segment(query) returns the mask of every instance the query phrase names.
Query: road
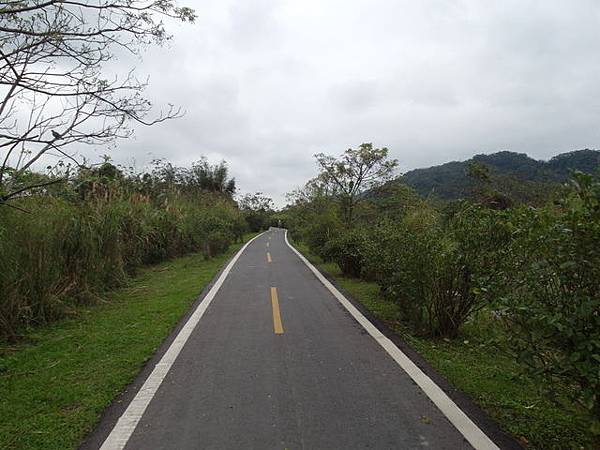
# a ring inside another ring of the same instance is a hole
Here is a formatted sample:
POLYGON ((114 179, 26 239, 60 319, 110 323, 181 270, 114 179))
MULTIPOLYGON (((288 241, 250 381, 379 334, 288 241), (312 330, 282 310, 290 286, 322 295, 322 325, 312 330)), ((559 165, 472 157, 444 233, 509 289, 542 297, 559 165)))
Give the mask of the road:
POLYGON ((108 437, 102 448, 153 449, 434 449, 495 448, 494 444, 455 407, 445 405, 445 414, 437 407, 447 401, 436 392, 425 392, 391 355, 397 350, 386 350, 383 338, 376 338, 343 305, 286 243, 283 230, 272 229, 252 241, 233 264, 210 300, 204 299, 205 312, 194 315, 198 323, 186 325, 108 437))

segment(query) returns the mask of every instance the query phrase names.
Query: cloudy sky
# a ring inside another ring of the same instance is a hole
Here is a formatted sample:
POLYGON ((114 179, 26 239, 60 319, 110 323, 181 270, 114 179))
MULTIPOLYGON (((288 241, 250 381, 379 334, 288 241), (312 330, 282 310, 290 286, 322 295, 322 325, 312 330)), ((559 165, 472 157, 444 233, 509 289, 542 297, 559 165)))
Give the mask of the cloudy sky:
POLYGON ((264 191, 282 205, 284 194, 314 176, 316 169, 312 155, 317 152, 337 153, 366 141, 388 147, 403 171, 506 149, 544 159, 572 149, 600 148, 600 3, 596 0, 512 0, 492 1, 470 0, 331 0, 213 0, 180 2, 195 9, 199 18, 194 25, 167 23, 174 39, 164 47, 147 51, 142 62, 121 61, 124 67, 135 63, 139 76, 149 75, 148 97, 158 105, 172 102, 186 109, 186 117, 150 128, 139 129, 134 139, 122 141, 112 153, 117 162, 141 165, 161 156, 183 166, 205 154, 212 161, 227 160, 242 192, 264 191))

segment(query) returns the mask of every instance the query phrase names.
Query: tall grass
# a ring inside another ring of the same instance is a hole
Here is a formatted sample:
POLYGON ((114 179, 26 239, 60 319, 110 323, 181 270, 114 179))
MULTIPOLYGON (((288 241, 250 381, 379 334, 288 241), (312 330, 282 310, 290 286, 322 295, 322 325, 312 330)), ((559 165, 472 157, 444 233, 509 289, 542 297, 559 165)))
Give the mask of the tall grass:
POLYGON ((193 252, 203 252, 207 258, 223 252, 243 233, 245 224, 243 216, 228 194, 198 191, 184 193, 175 186, 153 185, 149 193, 140 193, 130 179, 114 178, 99 184, 103 188, 82 192, 78 184, 72 183, 56 192, 40 194, 18 199, 13 205, 30 212, 0 205, 0 338, 16 339, 21 327, 49 322, 65 315, 73 305, 97 300, 107 290, 123 284, 138 266, 193 252))

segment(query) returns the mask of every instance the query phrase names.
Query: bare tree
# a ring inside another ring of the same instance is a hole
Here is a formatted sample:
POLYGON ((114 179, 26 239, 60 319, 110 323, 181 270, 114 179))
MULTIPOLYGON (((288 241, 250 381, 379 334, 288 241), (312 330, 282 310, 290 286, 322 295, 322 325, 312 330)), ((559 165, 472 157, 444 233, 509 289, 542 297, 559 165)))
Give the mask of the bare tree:
POLYGON ((361 195, 367 190, 375 188, 391 178, 398 164, 397 160, 388 159, 388 148, 373 148, 372 143, 363 143, 356 149, 348 149, 339 157, 318 153, 315 157, 321 169, 319 176, 321 182, 332 186, 332 192, 340 199, 344 221, 348 226, 352 226, 354 208, 361 195))
POLYGON ((154 43, 160 45, 170 37, 165 31, 162 18, 169 17, 185 22, 192 22, 195 18, 194 11, 189 8, 176 6, 173 0, 11 0, 0 3, 0 205, 11 199, 57 181, 58 177, 32 183, 25 181, 27 172, 45 156, 52 155, 78 163, 69 147, 74 143, 103 144, 131 134, 131 123, 152 125, 180 115, 181 111, 171 105, 153 117, 148 117, 152 104, 141 95, 147 82, 138 80, 132 71, 122 77, 106 77, 106 66, 118 51, 136 54, 147 45, 154 43))

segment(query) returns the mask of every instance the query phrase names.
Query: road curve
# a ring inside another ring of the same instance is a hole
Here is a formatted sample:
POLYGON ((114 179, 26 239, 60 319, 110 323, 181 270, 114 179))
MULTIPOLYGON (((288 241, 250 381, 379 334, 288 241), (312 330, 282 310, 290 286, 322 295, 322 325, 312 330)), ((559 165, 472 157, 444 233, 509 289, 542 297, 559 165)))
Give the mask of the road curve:
MULTIPOLYGON (((151 449, 467 449, 474 448, 415 382, 371 335, 348 312, 286 243, 283 230, 274 229, 261 235, 249 244, 222 278, 222 285, 214 289, 196 325, 190 327, 188 340, 175 339, 181 346, 170 365, 163 367, 164 377, 146 389, 146 402, 130 418, 127 411, 136 410, 131 405, 118 422, 129 432, 123 434, 113 429, 102 448, 151 449)), ((496 448, 491 442, 478 448, 496 448)))

